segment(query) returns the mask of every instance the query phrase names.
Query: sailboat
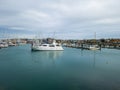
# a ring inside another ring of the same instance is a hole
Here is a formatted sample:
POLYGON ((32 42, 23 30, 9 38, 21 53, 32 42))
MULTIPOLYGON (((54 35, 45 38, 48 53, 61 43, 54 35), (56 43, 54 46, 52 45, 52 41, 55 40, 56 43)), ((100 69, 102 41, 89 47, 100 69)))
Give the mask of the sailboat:
MULTIPOLYGON (((100 46, 96 45, 98 44, 92 44, 94 45, 89 45, 88 49, 91 50, 100 50, 101 49, 100 46)), ((95 33, 95 43, 96 41, 96 31, 95 33)))
MULTIPOLYGON (((82 47, 83 49, 94 50, 100 50, 102 48, 99 46, 95 43, 95 44, 83 44, 82 47)), ((96 43, 96 32, 95 34, 95 41, 96 43)))
POLYGON ((100 50, 100 47, 97 45, 90 45, 88 49, 91 50, 100 50))

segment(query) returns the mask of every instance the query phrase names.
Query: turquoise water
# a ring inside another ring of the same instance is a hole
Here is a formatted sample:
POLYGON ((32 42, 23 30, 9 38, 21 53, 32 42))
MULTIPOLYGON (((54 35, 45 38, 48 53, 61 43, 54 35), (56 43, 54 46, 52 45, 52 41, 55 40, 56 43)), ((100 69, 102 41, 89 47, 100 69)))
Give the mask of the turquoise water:
POLYGON ((62 51, 44 51, 32 52, 30 48, 30 45, 26 45, 24 46, 19 46, 0 49, 0 90, 120 90, 120 50, 108 49, 103 49, 100 51, 93 51, 85 50, 70 48, 63 48, 66 50, 62 51))

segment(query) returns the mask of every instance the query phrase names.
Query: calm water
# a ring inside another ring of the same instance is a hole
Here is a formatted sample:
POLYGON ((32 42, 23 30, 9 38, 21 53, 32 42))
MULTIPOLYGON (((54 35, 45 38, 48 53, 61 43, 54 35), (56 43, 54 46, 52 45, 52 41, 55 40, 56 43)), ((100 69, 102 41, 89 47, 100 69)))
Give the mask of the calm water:
POLYGON ((63 48, 66 50, 62 51, 47 51, 31 52, 30 45, 24 45, 26 46, 21 46, 5 48, 6 49, 0 49, 0 90, 120 90, 120 50, 108 49, 103 49, 100 51, 94 51, 84 50, 69 48, 63 48))

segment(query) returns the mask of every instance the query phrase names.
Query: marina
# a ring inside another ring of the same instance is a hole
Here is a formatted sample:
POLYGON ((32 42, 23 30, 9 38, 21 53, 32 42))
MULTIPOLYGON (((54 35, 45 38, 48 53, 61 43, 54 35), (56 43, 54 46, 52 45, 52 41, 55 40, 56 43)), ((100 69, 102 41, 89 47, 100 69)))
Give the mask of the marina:
POLYGON ((0 0, 0 90, 120 90, 120 0, 0 0))
MULTIPOLYGON (((60 46, 60 47, 64 46, 65 47, 75 48, 82 49, 86 49, 90 50, 89 49, 91 50, 91 47, 94 51, 94 49, 97 50, 101 50, 102 48, 113 49, 120 49, 120 39, 98 39, 94 40, 94 39, 78 40, 72 40, 71 38, 71 40, 55 39, 54 44, 60 46)), ((27 44, 31 44, 33 48, 33 46, 38 46, 42 44, 46 44, 48 43, 48 47, 51 43, 51 46, 53 42, 53 38, 36 39, 21 39, 17 38, 19 39, 1 39, 0 42, 0 48, 12 46, 22 45, 27 44), (42 43, 41 42, 42 40, 42 43)), ((61 50, 63 50, 62 47, 61 50)))
POLYGON ((44 51, 32 52, 31 49, 31 45, 29 44, 25 44, 27 45, 24 45, 12 47, 0 49, 0 89, 3 90, 119 90, 120 86, 119 84, 120 80, 119 78, 120 74, 120 69, 119 71, 120 65, 120 50, 114 49, 108 49, 104 48, 100 51, 101 50, 90 51, 92 50, 82 50, 80 49, 63 47, 65 51, 44 51))

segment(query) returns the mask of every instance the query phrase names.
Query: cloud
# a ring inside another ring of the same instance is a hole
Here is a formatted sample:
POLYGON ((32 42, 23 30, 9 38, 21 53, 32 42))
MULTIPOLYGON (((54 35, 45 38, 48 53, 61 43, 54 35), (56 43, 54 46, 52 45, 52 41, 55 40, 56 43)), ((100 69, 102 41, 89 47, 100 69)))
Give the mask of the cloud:
MULTIPOLYGON (((101 34, 99 38, 104 38, 104 33, 105 33, 109 36, 107 37, 114 36, 113 32, 114 33, 118 32, 116 33, 120 34, 120 30, 119 32, 120 26, 120 13, 119 9, 120 7, 119 5, 120 1, 118 0, 19 0, 0 0, 0 26, 8 27, 7 28, 7 29, 12 31, 12 29, 17 30, 25 31, 30 32, 40 32, 44 34, 45 35, 46 33, 49 34, 56 32, 59 33, 58 37, 60 38, 64 36, 66 38, 87 38, 85 37, 91 38, 93 33, 96 32, 99 34, 101 34)), ((116 36, 119 37, 119 35, 116 36)))
MULTIPOLYGON (((34 22, 34 24, 32 23, 34 25, 38 25, 40 27, 48 28, 51 27, 58 26, 56 25, 60 24, 60 20, 55 20, 58 18, 55 16, 44 12, 33 10, 27 10, 29 11, 25 11, 25 12, 21 14, 21 18, 22 17, 27 20, 29 21, 30 20, 32 22, 34 22), (54 16, 54 17, 53 18, 53 16, 54 16)), ((37 27, 37 26, 36 26, 36 27, 37 27)))
POLYGON ((104 18, 96 21, 96 23, 103 24, 115 24, 120 23, 120 17, 118 18, 105 18, 104 20, 104 18))

